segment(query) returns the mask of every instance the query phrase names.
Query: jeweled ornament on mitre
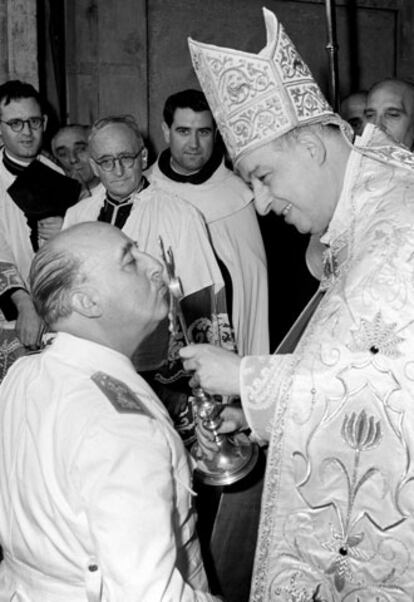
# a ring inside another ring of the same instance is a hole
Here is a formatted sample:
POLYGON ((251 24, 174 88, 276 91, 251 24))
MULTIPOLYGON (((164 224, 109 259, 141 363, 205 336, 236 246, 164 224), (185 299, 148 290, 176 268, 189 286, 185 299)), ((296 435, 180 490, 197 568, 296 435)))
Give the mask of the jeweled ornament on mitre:
POLYGON ((279 137, 298 126, 316 123, 334 123, 346 128, 345 122, 335 113, 327 102, 307 66, 298 53, 283 27, 272 12, 263 8, 267 39, 266 47, 256 55, 241 51, 200 43, 189 38, 189 46, 195 71, 232 159, 236 163, 244 153, 279 137))

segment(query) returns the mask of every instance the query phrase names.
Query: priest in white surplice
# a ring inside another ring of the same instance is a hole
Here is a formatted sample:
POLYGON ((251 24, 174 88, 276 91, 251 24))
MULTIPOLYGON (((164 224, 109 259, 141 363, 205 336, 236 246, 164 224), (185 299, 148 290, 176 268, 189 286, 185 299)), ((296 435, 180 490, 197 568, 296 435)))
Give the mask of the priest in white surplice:
POLYGON ((77 200, 80 188, 74 181, 64 176, 61 169, 40 152, 47 121, 39 94, 30 84, 15 79, 0 85, 0 136, 3 147, 0 156, 0 380, 17 357, 39 346, 44 325, 34 310, 27 281, 30 264, 35 252, 44 241, 60 230, 64 209, 77 200))
POLYGON ((268 288, 265 250, 253 202, 253 193, 242 179, 224 164, 223 146, 204 94, 198 90, 188 89, 167 97, 164 107, 162 128, 169 147, 159 155, 157 162, 145 173, 149 180, 171 194, 184 199, 200 211, 205 218, 212 242, 225 278, 228 303, 239 355, 267 353, 269 348, 268 288))

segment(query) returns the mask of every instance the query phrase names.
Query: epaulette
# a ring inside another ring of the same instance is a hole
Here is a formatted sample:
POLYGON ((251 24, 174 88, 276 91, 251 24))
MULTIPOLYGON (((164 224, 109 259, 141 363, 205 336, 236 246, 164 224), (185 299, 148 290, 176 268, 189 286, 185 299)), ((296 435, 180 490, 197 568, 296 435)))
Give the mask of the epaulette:
POLYGON ((152 415, 134 392, 123 382, 103 372, 96 372, 91 377, 91 379, 119 413, 137 413, 146 415, 152 418, 152 415))

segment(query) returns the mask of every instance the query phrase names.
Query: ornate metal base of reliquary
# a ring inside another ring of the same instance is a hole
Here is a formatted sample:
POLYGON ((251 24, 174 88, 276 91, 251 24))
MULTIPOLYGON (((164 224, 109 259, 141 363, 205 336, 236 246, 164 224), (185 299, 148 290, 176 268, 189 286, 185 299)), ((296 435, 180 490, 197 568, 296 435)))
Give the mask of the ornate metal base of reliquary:
MULTIPOLYGON (((217 451, 204 451, 198 439, 191 448, 191 454, 196 462, 195 474, 200 481, 208 485, 220 486, 232 484, 244 478, 254 467, 258 458, 258 446, 250 441, 244 434, 224 435, 216 432, 221 423, 221 411, 224 405, 206 393, 200 386, 192 390, 192 397, 193 411, 196 421, 201 422, 204 427, 212 432, 217 446, 217 451)), ((175 274, 174 258, 170 247, 166 253, 160 237, 160 244, 162 257, 166 267, 169 282, 168 286, 170 293, 170 331, 175 332, 177 321, 180 325, 186 342, 186 345, 191 343, 180 303, 183 294, 180 280, 175 274)))
POLYGON ((193 390, 193 410, 196 415, 196 419, 201 421, 204 427, 212 432, 218 448, 217 452, 204 452, 196 440, 191 449, 191 454, 197 463, 195 473, 198 479, 205 484, 219 486, 232 484, 244 478, 254 467, 258 458, 258 446, 250 441, 244 434, 226 435, 218 434, 216 430, 220 425, 221 421, 220 413, 223 405, 210 397, 200 388, 193 390))

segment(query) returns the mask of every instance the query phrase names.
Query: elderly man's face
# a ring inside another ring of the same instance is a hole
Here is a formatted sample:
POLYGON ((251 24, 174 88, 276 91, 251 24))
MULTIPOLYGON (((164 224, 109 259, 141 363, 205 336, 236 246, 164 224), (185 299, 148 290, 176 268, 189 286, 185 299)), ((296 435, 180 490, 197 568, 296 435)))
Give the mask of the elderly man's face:
POLYGON ((119 229, 103 224, 91 224, 90 233, 83 245, 77 243, 77 249, 87 257, 84 267, 89 283, 93 285, 99 293, 104 319, 108 329, 116 336, 140 340, 152 332, 158 323, 166 316, 168 311, 167 288, 163 278, 163 265, 153 257, 139 250, 138 246, 119 229))
POLYGON ((328 183, 322 176, 320 167, 304 143, 292 141, 281 148, 271 143, 266 144, 247 154, 241 159, 238 168, 243 178, 253 186, 255 198, 255 205, 258 213, 264 215, 272 210, 278 215, 283 216, 286 222, 295 226, 300 233, 320 233, 326 229, 332 217, 336 204, 336 198, 328 183))
POLYGON ((82 183, 90 183, 95 177, 91 166, 89 160, 87 133, 85 129, 81 127, 68 127, 60 129, 52 140, 52 150, 55 157, 59 162, 68 176, 76 179, 82 183))
POLYGON ((139 188, 142 177, 142 156, 143 146, 133 131, 127 125, 121 124, 110 124, 95 133, 90 143, 91 164, 95 174, 99 177, 111 197, 118 201, 123 201, 139 188), (105 169, 107 160, 112 161, 112 167, 105 169), (127 160, 130 165, 125 165, 127 160))
POLYGON ((163 130, 165 139, 170 148, 172 162, 172 166, 177 172, 185 175, 189 175, 198 171, 207 163, 213 153, 215 132, 213 119, 210 111, 206 111, 196 112, 189 108, 179 108, 175 111, 172 125, 169 128, 166 123, 163 123, 163 130))
POLYGON ((11 157, 22 161, 34 159, 40 151, 42 143, 44 129, 46 125, 46 117, 42 115, 41 108, 35 98, 22 98, 17 100, 12 100, 6 105, 3 100, 0 105, 0 118, 1 116, 0 128, 1 138, 6 150, 11 157), (23 128, 19 131, 13 131, 19 122, 24 121, 23 128))
POLYGON ((414 137, 414 91, 409 85, 402 82, 389 81, 380 83, 372 89, 368 96, 365 114, 368 122, 373 123, 382 129, 390 135, 397 141, 405 145, 409 148, 413 147, 414 137))

